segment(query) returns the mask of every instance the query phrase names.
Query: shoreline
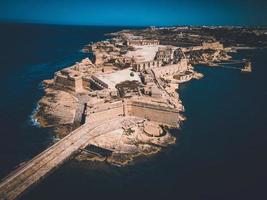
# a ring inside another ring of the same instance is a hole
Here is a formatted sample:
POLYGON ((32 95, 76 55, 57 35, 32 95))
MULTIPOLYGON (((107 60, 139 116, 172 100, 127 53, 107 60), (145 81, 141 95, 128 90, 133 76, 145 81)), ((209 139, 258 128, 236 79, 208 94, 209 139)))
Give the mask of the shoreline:
MULTIPOLYGON (((139 30, 123 30, 115 33, 108 39, 85 45, 81 52, 92 54, 92 60, 86 58, 69 67, 63 69, 55 73, 54 79, 45 81, 44 84, 45 95, 39 102, 39 111, 35 116, 42 127, 47 126, 52 126, 55 132, 63 137, 76 128, 83 124, 97 124, 116 116, 134 116, 143 119, 143 122, 128 122, 128 126, 121 124, 121 129, 116 132, 111 132, 92 140, 91 144, 105 149, 113 149, 114 155, 120 152, 128 152, 130 147, 136 150, 130 152, 138 152, 142 154, 142 148, 130 141, 133 139, 143 141, 148 144, 150 140, 160 144, 160 140, 156 141, 155 137, 164 138, 160 133, 163 125, 169 128, 175 128, 179 129, 182 121, 186 119, 182 114, 184 107, 179 97, 179 85, 194 79, 201 79, 203 75, 194 70, 194 65, 202 64, 213 66, 212 63, 229 61, 232 57, 227 53, 238 47, 224 47, 219 41, 202 42, 202 45, 183 48, 168 44, 162 44, 158 38, 166 36, 160 34, 154 38, 146 38, 150 30, 148 29, 141 29, 139 30), (145 129, 149 129, 150 134, 145 134, 145 129), (61 127, 69 125, 64 131, 61 127), (113 145, 120 142, 120 145, 113 145), (120 141, 122 137, 124 141, 120 141)), ((245 49, 253 47, 239 47, 245 49)))

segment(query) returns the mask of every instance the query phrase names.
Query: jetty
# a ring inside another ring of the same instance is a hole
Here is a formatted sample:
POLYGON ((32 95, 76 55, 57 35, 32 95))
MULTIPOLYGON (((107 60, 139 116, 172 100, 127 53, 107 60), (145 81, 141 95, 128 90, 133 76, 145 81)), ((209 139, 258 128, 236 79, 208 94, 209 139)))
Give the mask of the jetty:
POLYGON ((245 72, 247 73, 252 72, 252 70, 251 61, 245 59, 243 60, 231 60, 227 62, 213 63, 208 63, 207 65, 211 67, 217 67, 229 69, 240 70, 241 72, 245 72), (235 65, 237 64, 244 64, 244 66, 242 69, 241 67, 227 66, 228 65, 235 65))

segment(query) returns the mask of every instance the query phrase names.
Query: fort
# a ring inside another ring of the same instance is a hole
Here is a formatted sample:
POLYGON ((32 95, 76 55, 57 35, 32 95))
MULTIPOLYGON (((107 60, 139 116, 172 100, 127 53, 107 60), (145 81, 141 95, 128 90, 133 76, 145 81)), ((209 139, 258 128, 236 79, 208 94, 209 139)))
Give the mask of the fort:
POLYGON ((122 100, 110 103, 101 103, 92 109, 87 112, 86 123, 93 124, 99 124, 104 121, 109 120, 115 118, 119 116, 133 116, 145 119, 156 122, 174 128, 179 128, 179 114, 180 110, 169 105, 165 102, 159 101, 153 98, 139 98, 141 97, 132 99, 122 100))
MULTIPOLYGON (((175 143, 176 137, 169 133, 169 129, 179 129, 182 122, 185 118, 182 113, 185 109, 179 96, 179 85, 192 79, 199 79, 204 76, 196 71, 191 63, 211 62, 215 60, 228 59, 227 55, 222 44, 217 41, 208 42, 204 41, 200 46, 183 47, 175 46, 176 43, 164 45, 164 39, 152 38, 147 38, 142 35, 125 31, 113 34, 113 38, 85 46, 84 51, 92 53, 91 59, 86 58, 55 73, 53 79, 44 81, 45 89, 45 94, 39 102, 39 107, 35 117, 42 127, 52 128, 60 140, 9 175, 0 185, 0 198, 4 196, 8 199, 14 199, 23 194, 26 190, 68 159, 76 155, 81 155, 84 148, 91 145, 108 150, 111 154, 104 159, 108 163, 119 165, 124 165, 131 161, 136 156, 152 154, 158 152, 163 148, 175 143)), ((153 28, 145 31, 156 33, 161 30, 153 28)))

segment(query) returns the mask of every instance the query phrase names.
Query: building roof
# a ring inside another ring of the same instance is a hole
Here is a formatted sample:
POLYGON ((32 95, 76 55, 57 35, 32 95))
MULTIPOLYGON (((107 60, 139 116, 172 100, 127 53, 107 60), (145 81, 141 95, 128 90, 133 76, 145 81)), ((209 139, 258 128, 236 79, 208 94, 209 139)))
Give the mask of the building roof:
POLYGON ((126 69, 122 70, 107 74, 103 73, 94 75, 95 77, 108 85, 108 88, 113 89, 115 89, 115 86, 119 83, 129 80, 130 81, 137 81, 141 82, 139 75, 139 73, 135 72, 134 72, 128 68, 129 69, 126 69), (129 75, 132 74, 133 74, 133 76, 129 75))

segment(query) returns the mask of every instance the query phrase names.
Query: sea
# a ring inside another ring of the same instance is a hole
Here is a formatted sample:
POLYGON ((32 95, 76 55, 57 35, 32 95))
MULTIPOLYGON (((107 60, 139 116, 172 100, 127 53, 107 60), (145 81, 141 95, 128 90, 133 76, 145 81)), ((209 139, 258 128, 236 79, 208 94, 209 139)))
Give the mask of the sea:
MULTIPOLYGON (((234 59, 250 58, 252 62, 253 73, 244 74, 236 69, 201 66, 195 66, 196 70, 204 74, 204 78, 200 80, 194 80, 180 85, 179 94, 185 107, 184 115, 188 118, 182 125, 180 130, 173 130, 172 134, 177 135, 177 143, 168 147, 158 154, 139 158, 125 167, 112 166, 104 162, 79 162, 75 160, 70 160, 55 170, 46 178, 34 186, 18 199, 23 200, 44 200, 117 199, 147 199, 208 200, 267 199, 266 187, 267 183, 267 77, 267 49, 244 49, 232 54, 234 59)), ((51 145, 55 139, 48 128, 40 128, 32 118, 38 101, 44 93, 41 82, 45 79, 51 79, 56 71, 69 66, 90 55, 81 52, 82 47, 89 43, 107 39, 106 33, 138 27, 76 26, 0 23, 0 30, 0 175, 1 180, 22 163, 27 161, 51 145)))

